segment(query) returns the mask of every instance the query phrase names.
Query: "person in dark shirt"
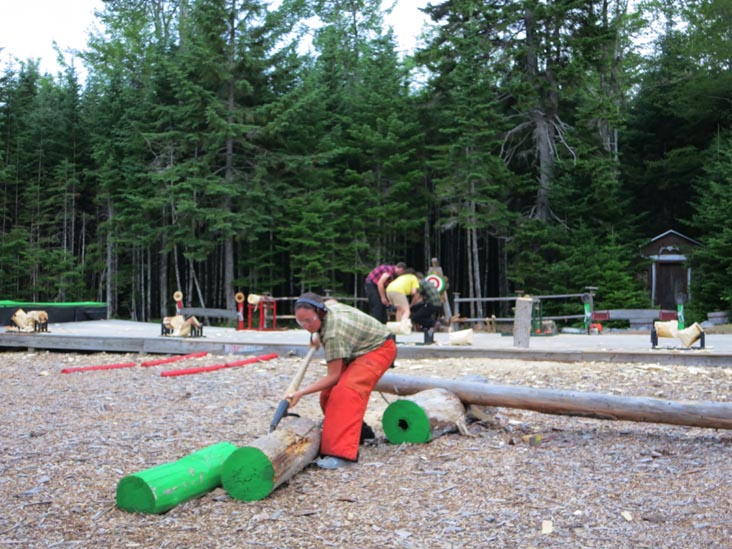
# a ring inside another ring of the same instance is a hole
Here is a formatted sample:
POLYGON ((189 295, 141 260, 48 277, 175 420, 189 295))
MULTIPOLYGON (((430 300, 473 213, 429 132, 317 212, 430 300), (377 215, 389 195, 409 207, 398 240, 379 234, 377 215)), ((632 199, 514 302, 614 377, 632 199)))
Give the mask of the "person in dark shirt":
POLYGON ((431 335, 430 331, 435 327, 441 307, 441 297, 438 290, 431 282, 426 279, 422 273, 416 273, 419 280, 419 287, 417 292, 412 299, 411 308, 411 317, 414 324, 418 324, 422 326, 423 330, 431 335))
POLYGON ((386 288, 391 281, 406 271, 406 263, 400 262, 395 265, 383 264, 373 269, 366 278, 365 285, 365 292, 368 300, 369 312, 370 315, 383 323, 387 323, 387 308, 390 304, 386 294, 386 288))

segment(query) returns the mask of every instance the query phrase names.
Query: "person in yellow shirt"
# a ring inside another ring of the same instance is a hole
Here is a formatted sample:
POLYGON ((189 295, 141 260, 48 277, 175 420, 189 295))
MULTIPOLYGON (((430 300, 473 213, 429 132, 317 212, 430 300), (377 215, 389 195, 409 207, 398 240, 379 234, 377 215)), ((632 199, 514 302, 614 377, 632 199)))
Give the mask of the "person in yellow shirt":
POLYGON ((408 269, 405 273, 394 279, 386 288, 386 292, 389 303, 396 308, 396 321, 399 322, 406 318, 410 317, 410 299, 417 294, 419 290, 419 280, 412 269, 408 269))

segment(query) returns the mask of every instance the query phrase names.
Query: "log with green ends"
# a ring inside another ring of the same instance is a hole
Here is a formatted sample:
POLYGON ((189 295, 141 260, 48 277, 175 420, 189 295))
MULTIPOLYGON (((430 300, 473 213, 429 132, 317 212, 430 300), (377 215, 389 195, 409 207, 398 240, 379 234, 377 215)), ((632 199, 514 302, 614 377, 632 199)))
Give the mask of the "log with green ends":
POLYGON ((234 451, 224 462, 221 473, 222 485, 232 498, 243 501, 252 501, 264 499, 279 486, 289 480, 313 461, 320 451, 321 430, 313 421, 306 418, 294 418, 286 417, 276 430, 234 451))
POLYGON ((387 438, 392 444, 411 443, 425 443, 441 435, 458 430, 465 433, 465 407, 456 395, 444 389, 436 388, 423 391, 411 396, 394 401, 385 409, 382 420, 382 427, 387 438))
POLYGON ((454 393, 464 404, 525 409, 548 414, 588 417, 607 420, 620 420, 690 426, 720 429, 732 429, 732 406, 729 402, 697 401, 672 401, 648 397, 621 396, 601 393, 532 388, 523 386, 514 386, 392 374, 383 375, 375 387, 376 391, 400 395, 410 395, 429 389, 440 387, 454 393))
POLYGON ((221 485, 221 469, 224 462, 238 447, 230 442, 222 442, 204 448, 173 462, 164 464, 123 477, 118 484, 116 496, 117 508, 127 511, 154 514, 164 513, 179 504, 190 499, 201 496, 221 485))

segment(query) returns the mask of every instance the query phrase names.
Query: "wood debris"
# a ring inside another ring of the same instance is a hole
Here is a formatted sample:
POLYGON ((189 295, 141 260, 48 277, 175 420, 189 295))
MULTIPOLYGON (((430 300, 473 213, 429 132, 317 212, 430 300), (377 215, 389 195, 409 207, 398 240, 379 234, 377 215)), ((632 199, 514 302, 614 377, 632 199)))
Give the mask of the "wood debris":
MULTIPOLYGON (((185 456, 196 450, 225 440, 243 446, 266 434, 275 408, 300 359, 292 357, 190 376, 160 377, 161 366, 88 371, 82 375, 60 375, 63 368, 152 360, 160 355, 5 352, 3 356, 0 499, 0 532, 4 545, 23 547, 261 547, 284 548, 334 547, 387 548, 550 547, 666 547, 670 541, 684 547, 725 547, 732 536, 732 509, 727 480, 732 473, 731 431, 542 414, 520 409, 499 408, 476 411, 467 426, 473 436, 446 434, 425 444, 387 444, 379 420, 394 396, 373 393, 365 419, 377 433, 376 443, 362 446, 358 465, 331 472, 308 466, 266 498, 255 502, 235 501, 220 488, 182 503, 160 516, 123 512, 114 505, 116 484, 126 475, 185 456)), ((572 391, 581 390, 641 397, 661 395, 669 400, 728 400, 732 377, 727 369, 627 364, 531 362, 474 358, 401 360, 395 374, 418 370, 419 375, 454 379, 473 374, 493 383, 572 391)), ((317 396, 304 397, 294 411, 317 422, 322 418, 317 396)), ((205 356, 180 367, 213 365, 247 356, 205 356)), ((323 366, 312 364, 304 384, 323 374, 323 366)))

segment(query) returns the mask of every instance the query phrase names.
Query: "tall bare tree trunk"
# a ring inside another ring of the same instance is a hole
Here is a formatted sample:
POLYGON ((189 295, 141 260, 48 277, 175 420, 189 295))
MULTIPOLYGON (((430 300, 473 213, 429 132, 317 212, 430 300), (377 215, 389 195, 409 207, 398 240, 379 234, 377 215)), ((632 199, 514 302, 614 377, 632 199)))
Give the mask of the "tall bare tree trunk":
MULTIPOLYGON (((470 253, 473 258, 471 262, 472 268, 471 276, 474 280, 473 288, 474 290, 473 296, 478 299, 483 298, 482 293, 480 261, 478 243, 478 231, 475 227, 471 229, 471 246, 470 253)), ((481 319, 483 316, 483 304, 477 301, 475 314, 481 319)))
POLYGON ((534 136, 539 162, 539 188, 537 195, 533 213, 533 217, 544 221, 548 220, 552 217, 549 196, 553 176, 554 166, 553 143, 554 139, 553 132, 553 127, 547 120, 544 113, 534 112, 534 136))
POLYGON ((106 237, 106 269, 107 273, 106 288, 107 318, 111 318, 117 315, 117 301, 116 290, 114 280, 116 276, 116 269, 115 252, 112 237, 112 223, 114 216, 114 210, 111 198, 108 202, 108 229, 106 237))
MULTIPOLYGON (((472 251, 472 241, 473 233, 472 229, 468 228, 466 230, 466 242, 468 265, 467 267, 468 271, 468 286, 469 296, 475 298, 475 291, 473 271, 473 263, 474 257, 472 251)), ((472 300, 470 303, 470 316, 475 317, 476 313, 475 304, 472 300)))
POLYGON ((146 262, 147 267, 146 270, 145 284, 146 290, 146 306, 144 310, 145 321, 149 321, 152 317, 152 289, 153 285, 152 280, 153 276, 152 259, 152 253, 149 247, 146 250, 147 261, 146 262))
POLYGON ((190 285, 190 291, 192 294, 194 287, 198 296, 201 307, 205 308, 206 305, 202 291, 197 278, 195 266, 193 259, 189 259, 190 285))
MULTIPOLYGON (((162 319, 163 317, 168 316, 167 310, 167 304, 170 297, 168 287, 168 276, 169 254, 165 253, 160 255, 159 270, 159 290, 160 294, 159 301, 159 312, 158 316, 162 319)), ((162 248, 165 249, 165 236, 163 236, 163 243, 162 248)))
MULTIPOLYGON (((231 10, 231 16, 229 29, 228 46, 229 79, 227 83, 227 123, 233 126, 235 122, 235 73, 234 69, 236 45, 236 36, 237 2, 233 2, 231 10)), ((224 236, 224 271, 223 276, 225 308, 235 310, 234 289, 234 252, 233 237, 230 233, 224 236)), ((233 186, 235 177, 234 160, 234 137, 228 136, 226 142, 225 178, 228 186, 233 186)), ((231 198, 227 196, 224 200, 222 205, 223 211, 227 213, 231 212, 231 198)))
POLYGON ((539 74, 538 52, 541 33, 537 32, 533 10, 527 7, 524 13, 527 49, 526 58, 526 69, 528 79, 539 92, 536 105, 529 114, 529 118, 533 126, 533 135, 539 167, 538 183, 539 187, 535 203, 532 212, 532 217, 542 220, 547 220, 553 217, 550 205, 550 190, 553 176, 555 160, 554 152, 555 148, 555 125, 558 113, 558 98, 555 88, 556 82, 551 66, 551 59, 545 58, 545 69, 539 74))

